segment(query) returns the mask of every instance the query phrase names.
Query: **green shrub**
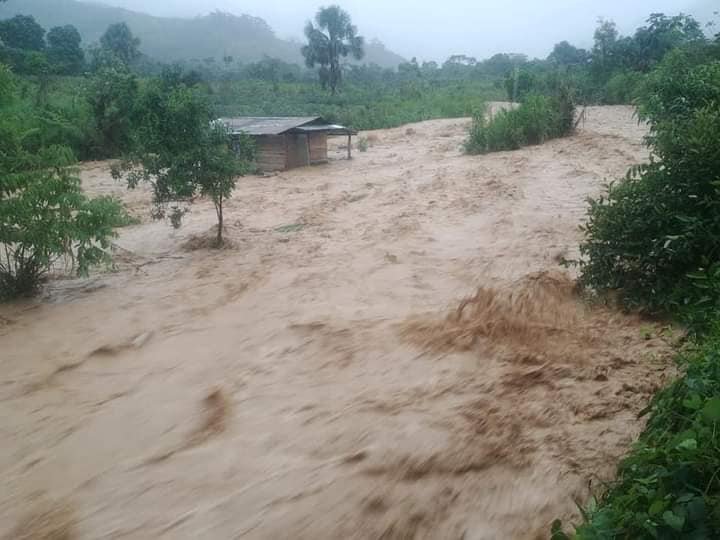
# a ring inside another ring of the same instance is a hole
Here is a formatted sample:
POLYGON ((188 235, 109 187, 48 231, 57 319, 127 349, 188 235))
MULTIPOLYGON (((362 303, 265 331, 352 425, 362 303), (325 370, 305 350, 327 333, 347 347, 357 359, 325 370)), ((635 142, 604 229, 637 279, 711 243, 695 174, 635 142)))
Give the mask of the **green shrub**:
MULTIPOLYGON (((720 321, 717 315, 720 304, 720 143, 717 134, 720 123, 720 61, 696 64, 688 51, 677 50, 670 53, 642 86, 638 98, 640 116, 651 124, 647 140, 652 152, 651 163, 632 169, 624 179, 609 186, 607 194, 590 202, 589 218, 581 248, 581 283, 598 291, 616 289, 627 306, 679 316, 690 323, 705 343, 681 358, 686 374, 655 397, 646 429, 630 455, 620 465, 618 479, 593 507, 585 513, 585 523, 576 529, 577 540, 622 539, 707 539, 720 537, 720 321)), ((554 540, 568 539, 557 522, 552 529, 554 540)))
POLYGON ((119 205, 110 198, 89 199, 83 195, 80 182, 73 169, 68 167, 73 157, 67 148, 49 147, 30 157, 16 154, 10 157, 14 164, 9 162, 7 153, 0 165, 2 176, 0 193, 0 299, 33 294, 44 276, 58 259, 69 256, 74 268, 79 274, 86 274, 91 266, 108 259, 106 250, 113 235, 113 227, 122 222, 122 213, 119 205))
POLYGON ((617 73, 610 78, 606 84, 603 92, 602 103, 610 105, 631 104, 638 96, 645 78, 644 74, 630 71, 617 73))
POLYGON ((69 148, 57 145, 43 145, 43 136, 35 137, 36 130, 27 126, 38 120, 35 113, 29 115, 18 108, 14 82, 8 70, 0 64, 0 175, 0 299, 35 293, 42 278, 59 258, 68 257, 77 273, 85 274, 93 264, 106 260, 109 241, 113 234, 113 227, 122 223, 123 213, 115 201, 107 198, 89 199, 82 193, 80 180, 73 168, 74 156, 69 148))
POLYGON ((505 150, 515 150, 527 145, 540 144, 550 139, 567 135, 573 130, 575 107, 568 90, 561 90, 554 97, 538 96, 529 96, 517 108, 498 111, 492 118, 488 118, 487 110, 483 108, 474 115, 468 138, 465 143, 465 150, 472 155, 505 150))
POLYGON ((694 67, 686 65, 683 53, 671 53, 658 71, 651 75, 640 99, 640 115, 650 122, 651 130, 648 140, 653 154, 650 163, 631 170, 625 179, 610 185, 606 194, 590 202, 589 217, 581 250, 581 283, 598 291, 618 290, 627 306, 655 311, 685 313, 696 319, 707 319, 701 312, 710 312, 718 307, 717 267, 720 262, 720 214, 717 201, 720 196, 720 139, 717 135, 720 124, 720 62, 694 67))

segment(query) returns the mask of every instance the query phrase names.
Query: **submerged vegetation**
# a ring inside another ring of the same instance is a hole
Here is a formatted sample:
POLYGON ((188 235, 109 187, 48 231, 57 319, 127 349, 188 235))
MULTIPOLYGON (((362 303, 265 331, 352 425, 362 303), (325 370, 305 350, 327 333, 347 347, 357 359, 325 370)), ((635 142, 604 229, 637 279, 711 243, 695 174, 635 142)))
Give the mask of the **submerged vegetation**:
POLYGON ((551 139, 565 136, 571 133, 574 127, 575 105, 568 90, 563 89, 553 96, 529 95, 517 108, 503 109, 494 114, 484 108, 474 115, 468 138, 465 144, 466 151, 471 154, 479 154, 503 150, 515 150, 527 145, 540 144, 551 139))

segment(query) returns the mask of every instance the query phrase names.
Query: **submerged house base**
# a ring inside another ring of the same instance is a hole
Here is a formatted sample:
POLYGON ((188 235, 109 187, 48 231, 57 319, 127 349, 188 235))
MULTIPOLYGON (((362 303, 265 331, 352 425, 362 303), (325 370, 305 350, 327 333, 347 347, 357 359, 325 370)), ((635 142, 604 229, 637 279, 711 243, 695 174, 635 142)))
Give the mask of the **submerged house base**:
POLYGON ((351 159, 352 136, 358 134, 354 130, 335 124, 329 124, 320 117, 236 117, 219 119, 227 128, 231 136, 237 138, 241 134, 249 135, 254 139, 256 147, 256 164, 259 171, 264 172, 280 171, 300 167, 328 162, 328 148, 327 144, 329 136, 348 136, 348 159, 351 159))

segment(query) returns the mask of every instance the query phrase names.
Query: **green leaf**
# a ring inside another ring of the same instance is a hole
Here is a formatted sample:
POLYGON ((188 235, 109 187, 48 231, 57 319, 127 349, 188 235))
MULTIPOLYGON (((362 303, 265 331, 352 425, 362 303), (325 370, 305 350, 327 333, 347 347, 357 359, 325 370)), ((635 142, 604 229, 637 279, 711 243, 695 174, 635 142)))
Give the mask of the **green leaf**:
POLYGON ((660 514, 664 511, 666 507, 666 503, 662 500, 655 500, 649 508, 648 513, 651 517, 656 516, 660 514))
POLYGON ((685 523, 685 519, 683 516, 679 516, 670 511, 663 512, 663 519, 666 524, 676 531, 681 532, 685 523))
POLYGON ((703 400, 699 394, 693 393, 688 398, 683 401, 683 406, 688 409, 696 411, 701 408, 703 404, 703 400))
POLYGON ((703 408, 702 415, 708 420, 712 422, 720 422, 720 398, 715 398, 709 399, 703 408))
POLYGON ((690 450, 696 450, 698 446, 697 441, 696 439, 685 439, 676 446, 677 449, 690 450))

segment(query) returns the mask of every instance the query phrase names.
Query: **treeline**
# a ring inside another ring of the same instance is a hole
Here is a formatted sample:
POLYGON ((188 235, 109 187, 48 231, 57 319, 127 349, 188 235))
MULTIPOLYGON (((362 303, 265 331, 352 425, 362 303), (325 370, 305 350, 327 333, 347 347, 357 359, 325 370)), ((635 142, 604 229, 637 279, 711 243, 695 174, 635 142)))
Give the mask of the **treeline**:
POLYGON ((75 29, 64 27, 47 32, 30 17, 20 15, 1 22, 0 62, 8 65, 16 76, 17 99, 13 100, 13 109, 41 145, 62 144, 69 147, 80 161, 120 156, 129 149, 131 131, 139 115, 136 104, 143 86, 170 75, 205 94, 217 116, 256 115, 316 115, 360 129, 374 129, 434 118, 468 116, 486 99, 502 98, 500 85, 488 80, 420 80, 374 66, 344 66, 345 82, 342 92, 332 96, 317 84, 317 74, 309 69, 269 58, 250 64, 242 64, 227 56, 222 61, 190 62, 168 65, 156 62, 141 54, 139 41, 124 23, 110 25, 97 43, 84 48, 75 29), (62 46, 52 36, 60 33, 67 38, 62 46))
MULTIPOLYGON (((319 114, 358 129, 384 128, 432 118, 470 116, 478 112, 484 101, 504 99, 523 101, 530 95, 554 96, 561 85, 569 86, 576 103, 627 103, 636 97, 649 72, 668 51, 678 47, 707 55, 712 42, 703 33, 699 23, 690 17, 655 14, 631 36, 620 36, 613 22, 602 21, 596 30, 594 46, 588 51, 562 41, 545 60, 532 60, 520 54, 498 54, 484 60, 456 54, 443 63, 409 61, 392 70, 373 65, 343 65, 343 90, 334 96, 320 89, 316 71, 270 58, 246 65, 229 56, 184 62, 170 67, 140 54, 139 42, 124 23, 111 25, 96 44, 83 44, 76 29, 71 26, 55 27, 46 32, 32 17, 20 15, 0 22, 0 61, 18 75, 19 98, 14 106, 25 111, 28 128, 37 129, 46 143, 57 140, 69 145, 80 160, 118 156, 126 146, 137 88, 168 71, 181 72, 185 83, 202 87, 219 115, 300 115, 319 114)), ((523 139, 537 139, 531 133, 523 139)))
POLYGON ((54 27, 47 32, 32 16, 18 15, 12 18, 0 21, 0 62, 10 66, 15 73, 23 75, 80 75, 85 67, 85 54, 81 44, 82 39, 77 29, 71 25, 54 27))
POLYGON ((543 90, 553 86, 559 76, 571 81, 581 102, 588 104, 628 104, 636 98, 647 76, 662 60, 669 51, 680 48, 703 55, 711 54, 716 42, 704 33, 699 22, 688 15, 669 16, 657 13, 650 15, 645 26, 639 27, 632 36, 621 36, 614 22, 601 20, 594 34, 594 46, 589 50, 578 48, 565 41, 556 44, 546 60, 528 62, 505 76, 505 89, 509 99, 520 100, 525 95, 543 90))

